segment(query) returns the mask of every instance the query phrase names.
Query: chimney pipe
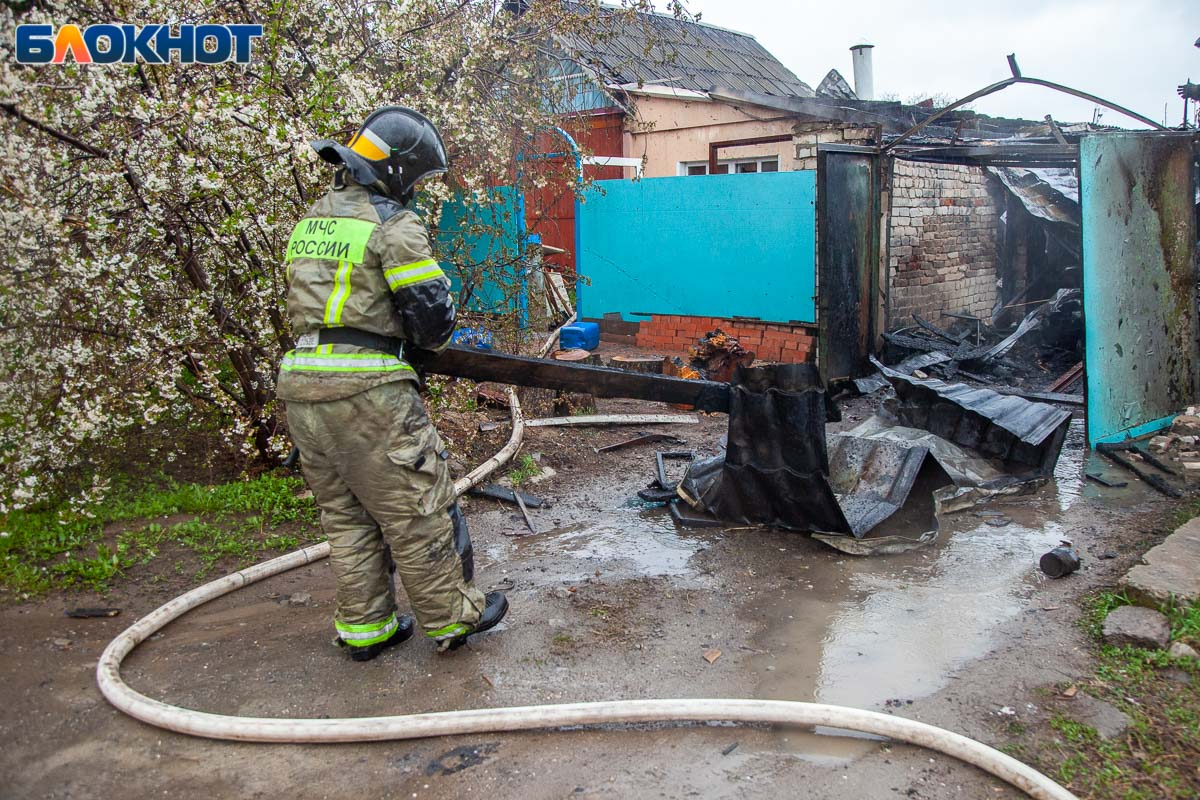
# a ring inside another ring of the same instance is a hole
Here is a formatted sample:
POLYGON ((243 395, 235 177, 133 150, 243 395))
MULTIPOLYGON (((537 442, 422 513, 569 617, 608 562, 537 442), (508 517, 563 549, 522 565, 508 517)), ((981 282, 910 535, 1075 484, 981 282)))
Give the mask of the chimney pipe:
POLYGON ((874 46, 869 44, 858 44, 850 48, 853 59, 853 68, 855 88, 855 93, 860 100, 874 100, 872 57, 872 50, 874 46))

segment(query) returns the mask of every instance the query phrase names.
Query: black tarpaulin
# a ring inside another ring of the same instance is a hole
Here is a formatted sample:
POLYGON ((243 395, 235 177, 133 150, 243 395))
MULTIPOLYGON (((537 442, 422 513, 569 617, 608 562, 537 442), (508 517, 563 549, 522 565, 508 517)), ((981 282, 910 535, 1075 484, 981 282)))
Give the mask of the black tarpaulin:
POLYGON ((727 453, 694 462, 683 479, 680 490, 694 506, 708 511, 723 521, 762 524, 796 530, 814 530, 845 534, 853 532, 829 482, 825 430, 826 421, 835 415, 815 368, 810 365, 770 365, 739 369, 732 384, 727 453))

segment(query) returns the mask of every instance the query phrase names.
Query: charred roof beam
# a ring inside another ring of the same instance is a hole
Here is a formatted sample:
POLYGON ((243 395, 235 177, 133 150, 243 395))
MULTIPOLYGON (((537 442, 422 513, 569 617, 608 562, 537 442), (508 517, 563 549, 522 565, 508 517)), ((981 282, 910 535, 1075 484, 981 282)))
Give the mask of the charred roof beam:
POLYGON ((926 119, 916 124, 882 148, 882 152, 887 152, 935 121, 961 107, 981 98, 1018 84, 1037 85, 1093 102, 1134 119, 1159 131, 1169 130, 1156 122, 1131 110, 1106 100, 1096 95, 1043 79, 1024 77, 1016 63, 1015 55, 1009 55, 1009 64, 1014 76, 983 88, 945 107, 926 119))

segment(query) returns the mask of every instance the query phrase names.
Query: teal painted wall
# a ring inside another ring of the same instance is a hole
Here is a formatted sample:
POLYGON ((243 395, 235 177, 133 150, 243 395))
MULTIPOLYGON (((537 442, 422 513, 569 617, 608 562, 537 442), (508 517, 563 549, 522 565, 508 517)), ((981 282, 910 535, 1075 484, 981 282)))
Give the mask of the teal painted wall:
POLYGON ((1196 249, 1194 159, 1191 134, 1123 132, 1083 136, 1080 147, 1087 424, 1089 444, 1144 434, 1169 425, 1173 416, 1200 399, 1200 328, 1195 301, 1196 249))
POLYGON ((614 311, 631 320, 633 312, 728 317, 753 317, 772 322, 815 322, 815 170, 743 175, 725 175, 596 181, 580 207, 579 273, 588 280, 579 288, 580 316, 597 318, 614 311))
POLYGON ((518 299, 513 293, 519 279, 518 266, 521 241, 524 235, 524 225, 520 197, 513 187, 498 187, 489 190, 484 202, 465 202, 461 195, 443 206, 439 224, 433 236, 435 252, 450 280, 457 298, 463 286, 463 277, 478 273, 480 265, 485 265, 483 283, 474 289, 466 306, 469 310, 504 314, 517 308, 518 299))

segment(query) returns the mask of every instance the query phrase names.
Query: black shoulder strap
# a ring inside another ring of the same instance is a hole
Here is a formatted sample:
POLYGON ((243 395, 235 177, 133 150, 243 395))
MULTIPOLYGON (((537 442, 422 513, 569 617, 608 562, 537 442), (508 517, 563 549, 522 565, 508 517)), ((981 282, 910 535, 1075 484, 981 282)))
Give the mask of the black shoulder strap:
POLYGON ((391 198, 374 191, 368 191, 370 201, 376 210, 380 218, 380 223, 384 223, 393 217, 407 210, 405 206, 397 201, 391 198))

